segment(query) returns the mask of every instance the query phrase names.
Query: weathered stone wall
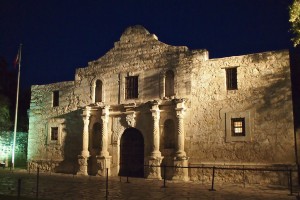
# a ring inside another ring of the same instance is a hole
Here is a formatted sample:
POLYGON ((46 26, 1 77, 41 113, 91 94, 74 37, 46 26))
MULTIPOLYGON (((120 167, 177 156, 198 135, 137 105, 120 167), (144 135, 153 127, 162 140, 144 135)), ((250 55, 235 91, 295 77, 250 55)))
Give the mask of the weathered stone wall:
MULTIPOLYGON (((30 169, 34 170, 38 167, 46 171, 74 173, 78 168, 77 156, 81 154, 82 148, 83 121, 82 110, 87 106, 91 107, 91 115, 88 128, 89 136, 89 151, 91 156, 88 162, 90 174, 96 175, 98 171, 97 157, 100 153, 100 148, 92 148, 93 136, 93 124, 102 123, 103 111, 103 106, 109 106, 108 133, 108 151, 111 158, 110 175, 118 175, 120 159, 120 139, 125 129, 131 127, 137 128, 143 134, 145 162, 150 155, 153 147, 153 122, 150 101, 159 100, 160 118, 159 122, 160 144, 160 151, 164 157, 163 164, 173 165, 176 148, 164 148, 164 124, 166 120, 172 120, 175 125, 174 130, 178 130, 178 121, 176 109, 173 99, 186 99, 186 111, 183 119, 185 134, 185 149, 190 165, 255 165, 260 164, 268 166, 280 164, 295 165, 295 150, 293 130, 293 119, 289 62, 289 53, 285 51, 269 52, 215 59, 208 59, 208 52, 204 50, 195 50, 191 51, 186 47, 176 47, 159 42, 155 35, 151 34, 141 26, 128 28, 111 50, 97 60, 88 63, 88 67, 76 69, 75 82, 66 82, 37 86, 32 86, 32 93, 30 110, 29 141, 28 156, 30 169), (246 116, 247 122, 246 126, 247 136, 238 142, 228 133, 228 120, 233 116, 246 116), (139 76, 139 97, 135 99, 125 99, 125 77, 132 75, 139 76), (227 90, 225 68, 237 67, 238 90, 227 90), (164 77, 167 70, 172 70, 175 76, 174 81, 174 97, 164 97, 164 77), (59 126, 61 133, 61 138, 55 143, 49 141, 49 130, 50 126, 59 126), (95 84, 97 80, 102 80, 102 102, 95 102, 95 84), (52 108, 52 93, 55 89, 60 91, 60 105, 52 108), (134 123, 126 121, 134 111, 134 123)), ((200 180, 202 176, 196 171, 189 171, 189 176, 194 180, 200 180)), ((170 169, 166 174, 168 178, 172 178, 175 169, 170 169)), ((234 179, 235 172, 230 174, 226 173, 227 181, 234 179)))
POLYGON ((73 92, 77 85, 73 82, 64 82, 60 83, 56 83, 47 85, 39 85, 32 86, 31 102, 29 116, 29 125, 28 148, 28 155, 29 165, 32 160, 50 160, 57 161, 70 160, 75 162, 80 151, 81 140, 82 128, 82 119, 80 115, 81 112, 78 106, 80 101, 78 96, 73 92), (61 126, 61 137, 59 143, 51 142, 49 131, 50 125, 57 126, 61 126), (52 106, 52 92, 58 90, 59 90, 59 106, 55 107, 52 106))
POLYGON ((289 64, 289 56, 288 51, 278 51, 217 59, 213 59, 203 62, 199 62, 198 66, 193 69, 191 107, 187 115, 186 132, 186 141, 188 154, 192 163, 210 162, 211 163, 241 163, 245 164, 260 163, 271 163, 275 164, 280 163, 291 164, 295 164, 295 154, 293 128, 293 121, 289 64), (242 142, 226 142, 226 136, 225 117, 226 113, 248 111, 250 114, 250 123, 251 135, 250 140, 242 142), (226 76, 225 67, 238 67, 237 74, 238 86, 238 90, 226 91, 226 76))
MULTIPOLYGON (((14 133, 13 131, 3 131, 1 132, 0 133, 0 162, 5 164, 6 168, 11 166, 12 156, 12 149, 14 133)), ((27 157, 26 159, 27 153, 27 149, 28 133, 24 132, 16 132, 16 138, 15 155, 14 166, 17 167, 23 167, 27 166, 27 157)))

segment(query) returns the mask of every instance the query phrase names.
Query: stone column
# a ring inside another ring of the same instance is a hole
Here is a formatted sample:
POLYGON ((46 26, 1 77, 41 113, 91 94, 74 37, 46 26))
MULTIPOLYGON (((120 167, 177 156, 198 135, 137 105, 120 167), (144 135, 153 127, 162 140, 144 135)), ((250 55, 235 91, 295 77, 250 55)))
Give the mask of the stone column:
POLYGON ((110 166, 111 156, 109 156, 108 147, 108 132, 109 114, 109 106, 105 106, 102 110, 102 114, 101 118, 102 120, 102 130, 101 137, 102 135, 101 145, 102 147, 100 152, 100 156, 97 156, 98 171, 97 175, 102 176, 106 176, 106 171, 107 167, 109 169, 108 172, 110 176, 110 166))
POLYGON ((85 110, 84 110, 82 115, 84 124, 82 138, 82 150, 81 155, 78 156, 79 169, 77 173, 79 175, 88 175, 87 170, 87 165, 88 157, 90 156, 88 148, 89 138, 89 128, 90 118, 91 108, 87 106, 86 106, 85 110))
POLYGON ((152 104, 152 109, 151 109, 153 121, 153 135, 152 150, 151 155, 148 162, 149 164, 149 171, 148 178, 157 179, 161 179, 161 168, 156 166, 160 166, 161 163, 163 158, 161 155, 161 153, 159 150, 160 144, 159 123, 160 115, 159 104, 157 101, 153 101, 152 104))
POLYGON ((175 165, 173 180, 182 180, 187 181, 189 180, 188 173, 188 168, 180 168, 183 167, 187 167, 188 165, 188 158, 184 149, 185 136, 184 127, 184 114, 186 109, 185 106, 185 99, 176 99, 175 101, 176 105, 175 109, 178 123, 177 126, 178 127, 177 134, 177 150, 175 154, 174 163, 174 167, 175 165))
POLYGON ((109 114, 109 106, 105 106, 103 109, 103 113, 102 113, 103 115, 101 116, 102 122, 102 145, 101 143, 102 148, 100 154, 100 156, 107 156, 109 155, 108 150, 108 130, 109 114))

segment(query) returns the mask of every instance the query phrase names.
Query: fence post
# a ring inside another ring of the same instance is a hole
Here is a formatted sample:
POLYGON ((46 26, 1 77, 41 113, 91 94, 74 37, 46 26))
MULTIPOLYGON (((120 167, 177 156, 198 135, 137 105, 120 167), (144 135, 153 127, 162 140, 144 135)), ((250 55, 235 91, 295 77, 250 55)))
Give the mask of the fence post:
POLYGON ((21 194, 21 178, 19 178, 18 181, 18 200, 20 198, 21 194))
POLYGON ((164 183, 163 188, 166 188, 166 165, 165 164, 163 165, 164 171, 164 177, 163 175, 164 183))
POLYGON ((106 168, 106 199, 108 199, 108 193, 109 195, 108 190, 108 168, 106 168))
MULTIPOLYGON (((202 164, 202 175, 201 180, 203 186, 204 183, 204 164, 202 164)), ((199 169, 199 168, 198 167, 198 169, 199 169)))
POLYGON ((39 167, 37 167, 37 178, 36 182, 37 180, 36 185, 36 197, 38 200, 39 192, 39 167))
POLYGON ((243 164, 243 185, 245 189, 245 168, 244 170, 245 166, 243 164))
POLYGON ((293 193, 293 189, 292 186, 293 188, 292 179, 292 169, 290 169, 289 172, 289 176, 290 190, 290 195, 294 194, 293 193))
POLYGON ((214 189, 214 185, 215 171, 215 166, 213 166, 213 170, 212 179, 212 184, 211 189, 208 190, 210 191, 217 191, 214 189))

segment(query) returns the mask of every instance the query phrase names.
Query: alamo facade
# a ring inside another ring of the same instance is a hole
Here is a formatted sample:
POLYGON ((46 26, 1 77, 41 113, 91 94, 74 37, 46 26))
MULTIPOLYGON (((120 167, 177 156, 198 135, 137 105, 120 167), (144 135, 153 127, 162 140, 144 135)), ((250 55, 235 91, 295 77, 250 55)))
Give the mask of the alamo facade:
MULTIPOLYGON (((149 33, 143 26, 134 26, 126 29, 112 49, 99 59, 89 62, 88 66, 76 69, 74 81, 62 82, 44 85, 34 85, 31 89, 31 100, 29 114, 28 169, 65 173, 105 176, 107 167, 110 177, 119 175, 161 179, 163 174, 169 179, 178 180, 207 180, 211 178, 208 170, 180 168, 190 166, 239 166, 256 168, 267 167, 296 168, 296 159, 289 54, 288 50, 267 52, 221 58, 210 59, 207 50, 190 50, 184 46, 173 46, 160 42, 156 36, 149 33), (174 166, 167 168, 165 173, 156 165, 174 166)), ((272 173, 257 177, 255 173, 249 172, 247 176, 248 182, 282 182, 283 175, 272 173)), ((227 171, 218 175, 224 181, 241 179, 241 171, 227 171)))

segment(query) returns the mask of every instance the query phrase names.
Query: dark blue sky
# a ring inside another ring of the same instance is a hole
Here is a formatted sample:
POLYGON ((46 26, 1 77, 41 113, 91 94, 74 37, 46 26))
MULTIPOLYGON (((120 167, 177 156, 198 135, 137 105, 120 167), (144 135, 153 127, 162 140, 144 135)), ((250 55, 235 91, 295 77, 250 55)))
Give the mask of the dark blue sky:
POLYGON ((75 68, 86 66, 88 62, 103 56, 119 39, 126 27, 139 24, 158 36, 159 41, 172 45, 182 45, 187 46, 191 49, 207 49, 210 53, 210 57, 221 57, 291 48, 288 17, 288 6, 292 0, 162 0, 109 0, 105 1, 96 0, 0 0, 0 57, 6 59, 11 68, 20 43, 24 44, 23 48, 21 80, 22 88, 35 84, 44 84, 62 81, 74 80, 75 68))

